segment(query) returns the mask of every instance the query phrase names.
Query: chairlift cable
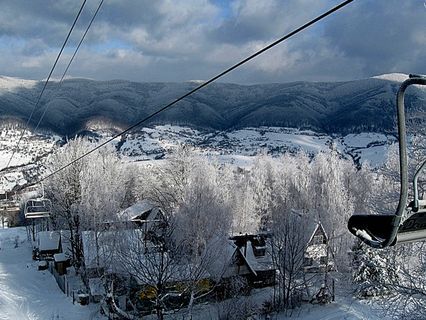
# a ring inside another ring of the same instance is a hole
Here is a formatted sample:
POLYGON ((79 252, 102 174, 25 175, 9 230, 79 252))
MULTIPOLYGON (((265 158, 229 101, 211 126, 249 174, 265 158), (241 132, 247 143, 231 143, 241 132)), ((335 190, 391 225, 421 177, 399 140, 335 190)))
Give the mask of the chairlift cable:
MULTIPOLYGON (((59 84, 57 89, 58 91, 61 87, 64 79, 79 49, 96 17, 104 1, 105 0, 101 0, 88 25, 76 48, 59 82, 59 84)), ((45 108, 34 130, 35 132, 39 128, 40 124, 44 117, 50 105, 46 104, 45 108)))
POLYGON ((29 124, 34 114, 34 113, 38 106, 43 95, 47 85, 55 68, 64 49, 75 26, 77 21, 78 20, 85 5, 87 0, 84 0, 81 5, 79 10, 67 35, 65 40, 59 52, 53 65, 47 78, 39 95, 35 104, 27 121, 24 129, 21 134, 9 160, 6 167, 2 170, 6 170, 9 166, 25 133, 25 129, 29 127, 29 124))
POLYGON ((346 0, 322 14, 306 23, 282 37, 259 50, 253 54, 237 63, 203 83, 181 96, 139 121, 92 149, 63 166, 34 183, 29 185, 34 185, 51 177, 61 171, 71 166, 85 157, 133 129, 150 119, 168 109, 177 103, 196 92, 222 77, 244 64, 284 41, 299 33, 319 21, 330 15, 354 1, 355 0, 346 0))

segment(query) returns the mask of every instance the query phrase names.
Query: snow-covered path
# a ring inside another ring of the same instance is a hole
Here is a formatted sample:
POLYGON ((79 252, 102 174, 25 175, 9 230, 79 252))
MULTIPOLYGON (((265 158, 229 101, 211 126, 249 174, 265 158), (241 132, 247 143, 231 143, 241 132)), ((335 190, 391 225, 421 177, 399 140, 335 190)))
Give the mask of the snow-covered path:
POLYGON ((97 318, 96 313, 99 306, 93 305, 85 306, 73 305, 71 300, 64 295, 57 285, 53 276, 47 271, 37 271, 37 263, 31 260, 31 247, 29 242, 27 241, 25 228, 14 228, 10 229, 0 229, 0 319, 15 319, 24 320, 29 319, 34 320, 38 319, 42 320, 47 319, 64 320, 87 319, 97 318), (19 246, 15 249, 15 239, 19 236, 19 246))

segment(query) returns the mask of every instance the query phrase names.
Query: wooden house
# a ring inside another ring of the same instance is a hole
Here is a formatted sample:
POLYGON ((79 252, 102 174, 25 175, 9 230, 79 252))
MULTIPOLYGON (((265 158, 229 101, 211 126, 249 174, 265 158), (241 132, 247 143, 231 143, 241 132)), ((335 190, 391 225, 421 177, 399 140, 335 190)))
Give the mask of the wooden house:
POLYGON ((209 265, 208 270, 214 281, 221 279, 226 282, 226 279, 231 279, 238 276, 246 279, 248 284, 252 287, 261 287, 273 285, 275 281, 275 275, 276 271, 273 266, 271 257, 268 252, 267 239, 268 235, 249 235, 245 234, 231 237, 224 248, 222 255, 223 258, 209 265))
POLYGON ((320 272, 331 271, 335 268, 333 256, 329 246, 329 239, 327 234, 322 224, 319 222, 310 226, 311 231, 311 235, 306 245, 304 256, 303 268, 305 273, 316 273, 320 272))

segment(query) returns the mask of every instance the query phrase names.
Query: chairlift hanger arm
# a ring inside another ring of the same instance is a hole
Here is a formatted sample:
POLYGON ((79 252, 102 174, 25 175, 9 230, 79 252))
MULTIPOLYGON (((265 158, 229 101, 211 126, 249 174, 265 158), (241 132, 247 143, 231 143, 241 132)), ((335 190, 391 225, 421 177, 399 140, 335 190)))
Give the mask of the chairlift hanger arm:
MULTIPOLYGON (((403 218, 404 214, 413 208, 407 207, 408 189, 408 170, 406 132, 406 127, 404 97, 406 89, 411 85, 426 85, 426 78, 421 76, 414 75, 410 75, 409 79, 405 80, 401 85, 398 91, 396 100, 397 106, 398 135, 400 162, 400 195, 397 209, 395 215, 355 215, 350 218, 348 223, 348 227, 350 231, 368 245, 374 248, 383 248, 394 245, 397 240, 397 234, 403 218)), ((416 178, 425 165, 424 163, 416 174, 414 182, 418 182, 416 178)))

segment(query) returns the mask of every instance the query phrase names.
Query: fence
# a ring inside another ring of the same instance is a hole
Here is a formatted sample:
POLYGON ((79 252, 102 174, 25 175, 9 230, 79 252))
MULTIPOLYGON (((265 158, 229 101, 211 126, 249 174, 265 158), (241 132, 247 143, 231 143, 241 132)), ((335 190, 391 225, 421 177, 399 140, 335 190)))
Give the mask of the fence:
POLYGON ((60 275, 57 271, 54 266, 54 262, 50 261, 49 264, 49 270, 54 277, 59 287, 62 291, 65 294, 69 297, 70 296, 74 296, 73 288, 70 285, 66 275, 60 275))

